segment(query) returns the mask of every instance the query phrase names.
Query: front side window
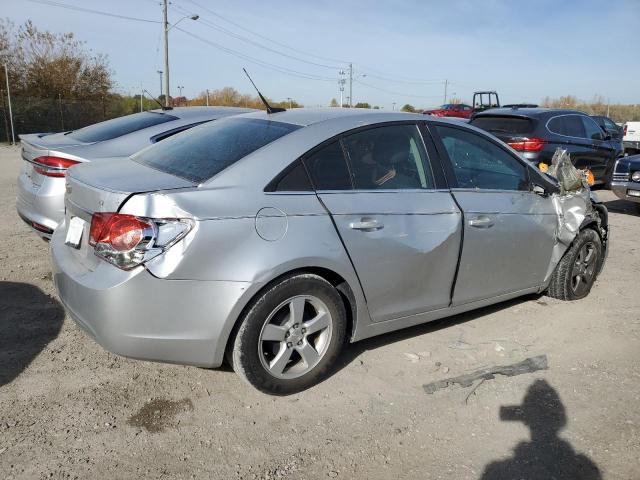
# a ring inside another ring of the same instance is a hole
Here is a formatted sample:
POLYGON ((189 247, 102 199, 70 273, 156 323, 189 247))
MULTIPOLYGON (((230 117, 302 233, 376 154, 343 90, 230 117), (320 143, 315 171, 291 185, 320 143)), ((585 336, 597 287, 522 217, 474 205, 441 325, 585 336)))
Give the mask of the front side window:
POLYGON ((147 128, 178 119, 177 117, 166 113, 152 112, 141 112, 134 114, 125 116, 105 121, 79 129, 69 133, 69 137, 73 138, 82 142, 90 143, 109 140, 147 128))
POLYGON ((428 165, 427 155, 417 126, 404 124, 379 127, 366 130, 346 136, 342 140, 347 154, 355 188, 365 190, 382 190, 434 188, 434 181, 428 165))
POLYGON ((301 128, 300 126, 281 122, 248 118, 236 118, 230 117, 195 127, 147 148, 131 157, 134 161, 150 167, 197 183, 201 183, 211 178, 242 158, 283 136, 301 128))
POLYGON ((490 141, 475 133, 461 129, 438 125, 436 129, 444 145, 453 167, 454 172, 459 188, 487 189, 492 190, 508 190, 525 191, 529 190, 528 177, 526 167, 511 155, 490 141))
POLYGON ((584 126, 580 115, 562 115, 553 118, 548 122, 547 127, 550 132, 565 136, 580 138, 587 138, 584 126))
POLYGON ((586 134, 586 138, 597 140, 603 140, 604 136, 603 133, 602 128, 597 125, 590 117, 584 116, 583 115, 582 120, 586 134))

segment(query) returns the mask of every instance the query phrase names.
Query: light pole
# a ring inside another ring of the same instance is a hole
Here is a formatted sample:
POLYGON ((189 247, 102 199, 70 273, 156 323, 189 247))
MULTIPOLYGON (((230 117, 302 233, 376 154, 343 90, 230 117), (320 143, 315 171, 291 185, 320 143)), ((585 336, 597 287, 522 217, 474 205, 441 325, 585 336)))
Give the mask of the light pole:
POLYGON ((289 103, 289 109, 292 109, 292 99, 289 97, 287 97, 287 99, 289 103))
POLYGON ((178 88, 180 92, 180 95, 182 98, 183 94, 182 96, 182 91, 184 88, 184 86, 177 86, 177 88, 178 88))
POLYGON ((12 145, 15 145, 15 140, 14 127, 12 113, 12 108, 10 92, 8 72, 7 65, 5 62, 4 66, 6 82, 8 102, 10 122, 11 126, 11 131, 12 145))
POLYGON ((345 74, 344 70, 340 70, 338 73, 339 77, 338 78, 339 91, 340 99, 340 108, 343 108, 343 97, 346 81, 345 77, 344 79, 345 74))
POLYGON ((162 97, 163 93, 163 76, 162 78, 163 71, 159 70, 156 72, 159 74, 160 84, 160 97, 162 97))
POLYGON ((163 18, 164 40, 164 45, 165 81, 165 106, 169 108, 170 87, 169 76, 170 78, 169 69, 169 55, 168 34, 170 29, 174 27, 183 20, 187 18, 198 21, 199 15, 193 14, 184 16, 171 26, 168 21, 168 0, 163 0, 163 18))
POLYGON ((392 110, 395 111, 396 102, 393 102, 392 105, 392 110))

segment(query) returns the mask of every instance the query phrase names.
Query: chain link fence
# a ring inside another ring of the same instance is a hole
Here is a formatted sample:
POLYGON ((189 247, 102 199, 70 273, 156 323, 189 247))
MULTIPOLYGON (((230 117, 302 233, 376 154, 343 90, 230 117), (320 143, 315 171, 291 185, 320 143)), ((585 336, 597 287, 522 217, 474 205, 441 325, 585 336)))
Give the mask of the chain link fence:
MULTIPOLYGON (((107 97, 95 100, 66 99, 61 97, 55 98, 40 98, 16 96, 12 95, 11 100, 14 128, 17 142, 19 134, 67 131, 77 129, 98 122, 126 114, 133 113, 140 109, 129 111, 124 109, 122 103, 107 97)), ((0 92, 0 142, 11 142, 11 127, 6 92, 0 92)))

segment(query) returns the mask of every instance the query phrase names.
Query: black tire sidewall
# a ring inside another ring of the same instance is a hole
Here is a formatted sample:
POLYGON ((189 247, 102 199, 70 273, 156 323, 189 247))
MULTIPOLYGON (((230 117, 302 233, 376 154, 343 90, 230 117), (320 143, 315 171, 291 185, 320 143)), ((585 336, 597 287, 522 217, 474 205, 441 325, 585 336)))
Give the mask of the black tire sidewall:
POLYGON ((602 260, 602 242, 597 232, 590 228, 586 228, 579 233, 570 250, 563 260, 568 263, 566 270, 565 278, 562 279, 569 300, 578 300, 586 297, 590 293, 591 289, 597 278, 602 260), (592 242, 596 248, 598 257, 596 260, 596 270, 584 295, 576 296, 571 287, 573 266, 580 251, 586 242, 592 242))
POLYGON ((345 307, 338 291, 328 282, 319 276, 311 274, 300 274, 287 277, 266 288, 250 305, 242 320, 234 340, 232 353, 234 370, 254 387, 263 392, 276 395, 285 395, 299 392, 312 386, 323 378, 336 360, 345 342, 347 324, 345 307), (322 300, 330 311, 332 319, 332 335, 328 348, 320 362, 309 372, 297 378, 291 379, 280 379, 272 376, 260 362, 258 345, 261 331, 268 316, 281 303, 297 295, 313 295, 322 300))

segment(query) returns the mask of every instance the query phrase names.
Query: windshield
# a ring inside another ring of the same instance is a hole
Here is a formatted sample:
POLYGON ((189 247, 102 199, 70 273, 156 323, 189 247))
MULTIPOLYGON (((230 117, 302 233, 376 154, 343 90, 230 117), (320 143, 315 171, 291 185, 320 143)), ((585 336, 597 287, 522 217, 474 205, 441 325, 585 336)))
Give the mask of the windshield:
POLYGON ((520 135, 532 133, 535 128, 531 119, 519 117, 499 116, 478 116, 470 123, 473 125, 486 131, 494 133, 503 133, 520 135))
POLYGON ((68 136, 83 142, 90 143, 109 140, 146 128, 173 120, 177 120, 177 117, 165 113, 151 112, 147 111, 117 118, 95 124, 70 132, 68 136))
POLYGON ((133 160, 144 165, 198 183, 204 182, 244 157, 279 138, 302 127, 291 124, 266 120, 246 118, 226 118, 212 123, 193 128, 146 149, 132 156, 133 160))

